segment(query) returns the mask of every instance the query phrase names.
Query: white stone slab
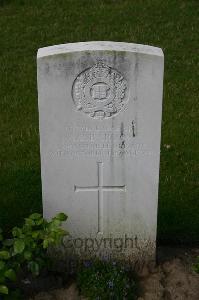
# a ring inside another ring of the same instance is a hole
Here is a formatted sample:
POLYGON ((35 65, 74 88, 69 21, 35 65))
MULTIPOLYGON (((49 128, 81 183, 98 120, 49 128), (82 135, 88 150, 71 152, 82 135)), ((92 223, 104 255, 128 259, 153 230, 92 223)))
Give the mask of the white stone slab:
POLYGON ((142 258, 154 258, 155 253, 157 218, 161 123, 163 74, 163 54, 161 49, 154 47, 127 43, 107 42, 83 42, 55 46, 39 49, 38 54, 38 87, 42 183, 44 216, 49 218, 62 211, 69 215, 67 228, 71 234, 71 240, 67 242, 65 246, 80 254, 99 255, 110 255, 117 258, 136 260, 142 258))

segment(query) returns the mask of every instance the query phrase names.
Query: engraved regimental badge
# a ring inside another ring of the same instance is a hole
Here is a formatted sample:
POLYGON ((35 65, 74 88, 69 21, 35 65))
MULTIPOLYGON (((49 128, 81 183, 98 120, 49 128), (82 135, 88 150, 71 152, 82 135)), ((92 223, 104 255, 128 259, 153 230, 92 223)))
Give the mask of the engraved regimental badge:
POLYGON ((102 119, 111 117, 120 112, 128 100, 128 91, 127 82, 121 74, 116 70, 99 61, 99 62, 90 68, 85 70, 78 75, 73 84, 72 90, 72 94, 74 102, 78 110, 83 112, 93 118, 98 119, 102 119))

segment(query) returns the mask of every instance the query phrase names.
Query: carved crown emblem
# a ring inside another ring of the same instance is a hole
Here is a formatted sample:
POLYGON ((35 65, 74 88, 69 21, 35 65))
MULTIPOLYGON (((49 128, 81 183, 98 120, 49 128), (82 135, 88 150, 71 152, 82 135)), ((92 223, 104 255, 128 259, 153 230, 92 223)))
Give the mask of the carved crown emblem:
POLYGON ((127 82, 123 76, 116 70, 108 66, 101 61, 99 61, 90 68, 85 70, 78 75, 74 81, 72 89, 72 94, 74 102, 78 110, 83 112, 93 118, 98 119, 102 119, 111 117, 120 112, 128 100, 127 93, 128 85, 127 87, 127 82))

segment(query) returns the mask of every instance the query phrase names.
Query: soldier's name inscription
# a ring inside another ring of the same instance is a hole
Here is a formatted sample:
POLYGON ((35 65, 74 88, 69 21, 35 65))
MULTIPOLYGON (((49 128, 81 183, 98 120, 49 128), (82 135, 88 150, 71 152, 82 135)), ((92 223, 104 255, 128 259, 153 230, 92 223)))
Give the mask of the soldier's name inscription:
POLYGON ((149 146, 145 143, 135 141, 134 130, 133 132, 132 126, 127 127, 125 131, 123 129, 122 123, 120 127, 108 130, 103 127, 97 126, 92 127, 84 126, 86 127, 77 126, 73 127, 69 126, 65 128, 65 135, 60 143, 57 149, 53 149, 49 152, 51 156, 60 156, 58 157, 67 156, 76 158, 79 156, 92 156, 101 156, 105 157, 116 156, 122 156, 153 155, 153 153, 149 146))

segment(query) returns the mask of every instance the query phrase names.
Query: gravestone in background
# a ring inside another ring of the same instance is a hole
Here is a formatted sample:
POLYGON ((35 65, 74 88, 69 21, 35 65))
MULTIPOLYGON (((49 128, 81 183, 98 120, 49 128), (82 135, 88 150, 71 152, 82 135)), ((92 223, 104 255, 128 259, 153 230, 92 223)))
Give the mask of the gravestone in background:
POLYGON ((72 236, 66 241, 65 247, 67 251, 83 256, 106 255, 121 259, 154 259, 156 239, 159 169, 162 101, 163 69, 163 54, 161 49, 154 47, 127 43, 109 42, 87 42, 53 46, 39 49, 38 54, 38 83, 41 161, 43 200, 44 216, 50 218, 58 212, 65 212, 69 217, 66 227, 72 236))

